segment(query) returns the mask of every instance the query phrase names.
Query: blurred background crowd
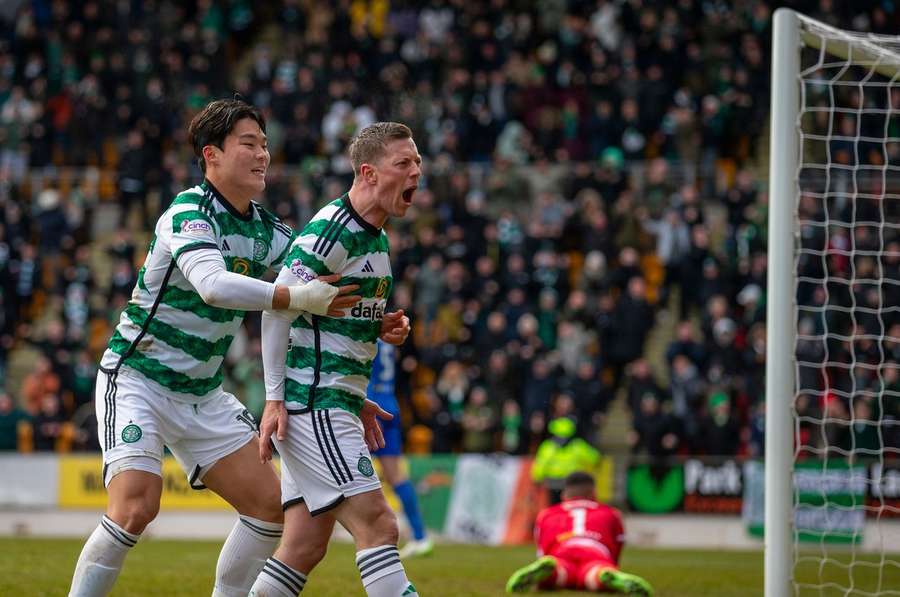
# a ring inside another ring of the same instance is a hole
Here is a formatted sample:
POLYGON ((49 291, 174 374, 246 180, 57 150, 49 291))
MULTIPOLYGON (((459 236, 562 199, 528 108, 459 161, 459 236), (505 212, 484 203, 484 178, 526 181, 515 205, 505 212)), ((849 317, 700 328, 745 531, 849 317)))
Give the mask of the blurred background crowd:
MULTIPOLYGON (((0 386, 0 449, 98 449, 92 399, 97 360, 128 297, 157 217, 178 191, 200 181, 186 136, 187 122, 207 101, 237 93, 265 111, 272 162, 265 202, 293 227, 302 227, 318 206, 346 190, 353 174, 343 150, 356 130, 376 120, 395 119, 412 126, 427 176, 406 219, 390 224, 396 290, 392 302, 413 315, 414 333, 400 355, 398 390, 411 451, 535 453, 553 419, 572 418, 576 436, 594 447, 657 457, 678 454, 761 455, 764 409, 769 53, 773 3, 761 1, 537 0, 430 0, 128 1, 13 0, 0 6, 0 386)), ((832 445, 899 440, 859 421, 900 418, 897 363, 900 356, 900 319, 875 307, 900 304, 896 283, 860 286, 811 283, 801 288, 800 353, 810 361, 798 410, 834 419, 832 445), (864 320, 826 308, 854 296, 874 314, 864 320), (858 342, 823 336, 825 329, 862 337, 858 342)), ((811 249, 873 246, 889 255, 862 263, 838 254, 801 260, 802 275, 873 278, 880 272, 900 280, 897 226, 828 228, 823 216, 863 219, 854 201, 829 206, 809 195, 800 207, 811 249)), ((257 317, 250 317, 227 359, 227 387, 258 413, 264 400, 257 317)), ((794 2, 796 9, 843 28, 895 33, 898 21, 894 2, 794 2)), ((828 153, 836 164, 899 163, 897 143, 864 153, 838 139, 828 153)), ((834 125, 852 133, 860 123, 844 113, 834 125)), ((863 103, 887 101, 900 111, 900 92, 886 98, 856 98, 863 103)), ((896 205, 872 217, 896 223, 896 205)), ((828 106, 827 88, 807 101, 828 106)))

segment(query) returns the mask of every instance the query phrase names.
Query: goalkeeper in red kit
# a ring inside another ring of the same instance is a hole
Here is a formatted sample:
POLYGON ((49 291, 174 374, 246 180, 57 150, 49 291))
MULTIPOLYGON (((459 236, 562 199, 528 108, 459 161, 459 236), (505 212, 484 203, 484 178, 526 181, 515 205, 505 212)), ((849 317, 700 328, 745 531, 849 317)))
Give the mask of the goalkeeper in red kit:
POLYGON ((538 548, 538 559, 513 573, 506 585, 507 592, 523 592, 532 587, 549 590, 555 588, 607 592, 648 597, 653 596, 653 588, 643 578, 618 570, 618 561, 624 542, 624 533, 620 511, 595 500, 595 480, 588 473, 576 472, 566 478, 561 503, 544 509, 539 514, 535 523, 535 538, 538 548))

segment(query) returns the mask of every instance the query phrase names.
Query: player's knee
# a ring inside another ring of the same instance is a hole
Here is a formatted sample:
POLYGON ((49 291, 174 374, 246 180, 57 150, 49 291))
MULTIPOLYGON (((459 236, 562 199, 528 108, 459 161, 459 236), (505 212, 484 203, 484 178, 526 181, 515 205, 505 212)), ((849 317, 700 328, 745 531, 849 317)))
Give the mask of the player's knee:
POLYGON ((394 545, 398 543, 399 539, 399 532, 397 520, 395 513, 388 507, 381 510, 374 520, 372 525, 373 537, 370 538, 370 543, 377 545, 394 545))
POLYGON ((130 533, 138 534, 142 533, 146 526, 155 519, 159 511, 159 501, 142 497, 128 500, 123 506, 118 509, 118 517, 123 520, 114 520, 123 528, 130 533))
POLYGON ((358 548, 367 548, 398 543, 399 535, 396 515, 384 499, 380 502, 374 500, 354 512, 351 518, 341 521, 353 536, 358 548))
POLYGON ((304 541, 294 547, 294 551, 299 562, 299 569, 307 573, 317 566, 324 558, 327 552, 327 543, 319 544, 315 544, 309 541, 304 541))
POLYGON ((281 502, 281 496, 280 489, 276 485, 273 491, 264 491, 255 496, 254 501, 248 507, 241 510, 242 514, 268 522, 283 524, 284 520, 284 514, 281 502))

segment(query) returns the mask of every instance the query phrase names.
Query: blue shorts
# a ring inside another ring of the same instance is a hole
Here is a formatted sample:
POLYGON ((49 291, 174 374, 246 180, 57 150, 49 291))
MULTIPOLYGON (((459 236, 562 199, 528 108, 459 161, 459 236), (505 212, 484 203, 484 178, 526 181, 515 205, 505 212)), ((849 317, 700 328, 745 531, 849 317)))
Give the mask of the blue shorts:
POLYGON ((385 441, 385 447, 373 452, 373 456, 379 457, 384 456, 400 456, 402 453, 402 446, 401 425, 399 412, 392 412, 394 418, 389 421, 379 421, 382 428, 385 441))

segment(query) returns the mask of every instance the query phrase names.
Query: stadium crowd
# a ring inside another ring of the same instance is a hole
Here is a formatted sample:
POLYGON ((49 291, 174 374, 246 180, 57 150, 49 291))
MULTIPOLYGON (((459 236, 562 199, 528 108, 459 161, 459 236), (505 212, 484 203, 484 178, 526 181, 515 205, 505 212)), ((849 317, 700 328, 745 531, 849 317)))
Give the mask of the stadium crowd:
MULTIPOLYGON (((186 140, 186 124, 205 101, 237 92, 265 111, 272 162, 265 201, 294 228, 305 223, 320 203, 345 191, 353 172, 343 150, 355 130, 376 120, 393 119, 412 126, 428 176, 407 219, 391 225, 395 288, 393 304, 414 314, 414 333, 400 355, 398 390, 412 448, 439 452, 500 450, 516 454, 536 451, 551 418, 574 416, 580 436, 602 447, 611 431, 603 427, 616 396, 623 396, 634 425, 622 438, 636 454, 761 455, 764 407, 767 195, 764 186, 772 3, 620 0, 364 1, 219 1, 71 2, 34 0, 8 3, 0 11, 0 383, 0 449, 16 449, 19 421, 29 421, 34 449, 96 449, 92 401, 97 359, 134 284, 154 220, 177 192, 200 179, 186 140), (111 225, 101 217, 117 205, 111 225)), ((810 369, 800 414, 828 413, 834 446, 900 440, 856 420, 899 419, 900 322, 895 313, 858 320, 815 308, 801 316, 800 330, 811 338, 828 328, 866 332, 856 341, 802 339, 797 352, 816 362, 843 349, 859 363, 855 389, 844 369, 810 369)), ((228 386, 258 414, 264 401, 258 327, 252 318, 228 356, 228 386)), ((888 33, 898 23, 894 3, 795 2, 812 17, 846 28, 888 33)), ((831 274, 863 277, 882 268, 897 281, 900 247, 896 226, 854 231, 856 244, 888 249, 884 263, 829 256, 831 274)), ((896 285, 857 287, 860 305, 897 305, 896 285)), ((847 231, 811 225, 807 232, 830 248, 845 249, 854 242, 847 231)), ((801 304, 827 305, 841 294, 822 284, 801 290, 801 304)), ((857 158, 843 146, 845 162, 900 159, 896 146, 857 158)), ((800 213, 812 222, 822 221, 823 205, 807 196, 800 213)), ((823 262, 809 259, 800 271, 821 276, 823 262)), ((856 205, 844 202, 829 213, 851 215, 856 205)), ((900 110, 900 93, 888 99, 900 110)))

